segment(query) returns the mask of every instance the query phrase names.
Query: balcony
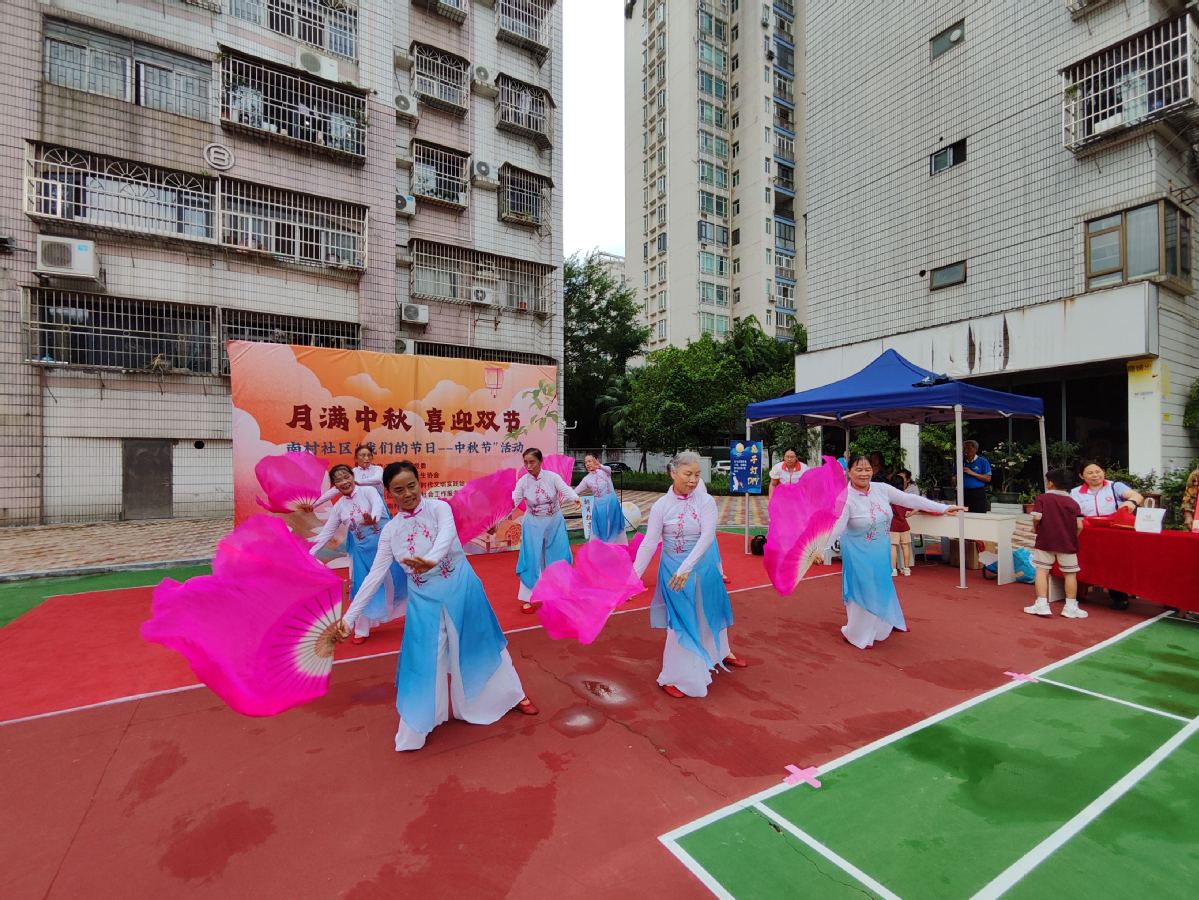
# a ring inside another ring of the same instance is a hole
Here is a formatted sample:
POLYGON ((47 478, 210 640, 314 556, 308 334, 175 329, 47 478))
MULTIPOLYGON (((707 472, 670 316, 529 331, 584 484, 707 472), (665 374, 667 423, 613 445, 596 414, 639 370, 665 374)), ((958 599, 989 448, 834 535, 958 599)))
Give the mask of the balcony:
POLYGON ((413 0, 413 5, 443 17, 460 24, 465 21, 469 5, 468 0, 413 0))
POLYGON ((774 81, 774 97, 785 101, 794 105, 795 101, 794 89, 792 80, 784 76, 776 75, 774 81))
POLYGON ((794 140, 790 138, 784 138, 780 136, 776 136, 774 151, 775 156, 788 162, 795 162, 794 140))
POLYGON ((795 132, 795 119, 790 109, 776 107, 776 109, 773 121, 775 127, 788 132, 793 135, 795 132), (786 114, 781 114, 785 110, 786 114))
POLYGON ((1194 57, 1199 47, 1199 29, 1189 16, 1183 15, 1164 21, 1063 70, 1063 140, 1066 148, 1077 153, 1108 138, 1154 122, 1165 122, 1189 139, 1199 120, 1199 88, 1194 57))
POLYGON ((223 127, 267 138, 317 147, 349 156, 360 162, 365 158, 366 106, 363 96, 242 58, 226 55, 221 60, 222 89, 220 114, 223 127))
POLYGON ((540 65, 547 58, 551 45, 550 27, 551 23, 550 11, 554 0, 495 0, 495 13, 497 28, 497 39, 529 51, 540 65))
POLYGON ((789 0, 774 0, 773 5, 775 9, 783 12, 792 18, 795 16, 795 10, 794 3, 789 0))
POLYGON ((467 113, 469 101, 469 67, 467 61, 457 56, 423 44, 413 44, 412 90, 414 95, 423 102, 433 107, 461 116, 467 113))
POLYGON ((529 138, 543 151, 552 145, 553 122, 552 117, 553 104, 548 93, 538 88, 502 75, 497 78, 498 95, 495 108, 497 129, 529 138))
POLYGON ((459 209, 467 207, 468 173, 468 156, 452 150, 415 142, 413 149, 412 193, 430 202, 459 209))
POLYGON ((309 45, 349 59, 357 59, 358 27, 358 0, 258 0, 229 0, 229 11, 233 17, 267 28, 277 33, 309 45))
POLYGON ((775 265, 775 278, 794 282, 796 279, 796 274, 793 266, 789 266, 775 265))

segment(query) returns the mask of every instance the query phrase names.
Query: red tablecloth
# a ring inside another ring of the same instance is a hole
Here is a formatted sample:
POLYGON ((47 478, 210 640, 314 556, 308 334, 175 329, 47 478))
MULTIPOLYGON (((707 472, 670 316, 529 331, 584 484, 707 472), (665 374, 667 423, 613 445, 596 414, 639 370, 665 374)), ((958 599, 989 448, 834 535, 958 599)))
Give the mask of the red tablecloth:
POLYGON ((1123 592, 1164 605, 1195 611, 1199 611, 1199 534, 1174 531, 1152 534, 1117 528, 1085 527, 1079 537, 1079 580, 1084 583, 1123 592))

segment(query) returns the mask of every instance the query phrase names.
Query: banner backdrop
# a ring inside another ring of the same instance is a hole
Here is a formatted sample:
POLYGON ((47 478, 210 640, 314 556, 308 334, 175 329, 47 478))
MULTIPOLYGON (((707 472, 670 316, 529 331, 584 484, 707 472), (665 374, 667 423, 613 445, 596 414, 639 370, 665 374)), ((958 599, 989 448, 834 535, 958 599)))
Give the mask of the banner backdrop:
MULTIPOLYGON (((235 524, 262 510, 254 499, 262 495, 253 468, 262 457, 290 451, 308 451, 332 463, 353 464, 353 451, 361 443, 372 447, 378 465, 406 458, 417 464, 426 495, 447 498, 469 479, 507 467, 521 467, 524 448, 537 447, 548 453, 556 453, 559 416, 556 367, 249 342, 231 342, 228 346, 231 371, 235 524)), ((505 550, 520 545, 519 513, 469 545, 467 552, 505 550)))

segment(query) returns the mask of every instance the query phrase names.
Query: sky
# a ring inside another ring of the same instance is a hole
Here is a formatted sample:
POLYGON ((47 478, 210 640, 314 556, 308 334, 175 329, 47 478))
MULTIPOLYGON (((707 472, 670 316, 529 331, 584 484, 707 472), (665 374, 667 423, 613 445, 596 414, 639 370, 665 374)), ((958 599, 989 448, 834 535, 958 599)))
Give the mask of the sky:
POLYGON ((563 59, 564 97, 561 105, 564 137, 564 226, 564 250, 566 254, 594 249, 624 254, 623 52, 623 0, 566 0, 563 4, 563 59))

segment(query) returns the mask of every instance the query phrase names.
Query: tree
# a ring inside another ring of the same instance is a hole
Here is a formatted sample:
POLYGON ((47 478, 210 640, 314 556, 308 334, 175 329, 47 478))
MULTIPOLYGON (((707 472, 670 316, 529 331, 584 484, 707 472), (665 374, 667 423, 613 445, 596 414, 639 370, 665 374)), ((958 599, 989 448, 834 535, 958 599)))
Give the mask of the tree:
POLYGON ((613 379, 624 374, 629 358, 638 354, 649 335, 648 329, 638 325, 639 311, 633 289, 621 287, 592 253, 582 258, 577 253, 564 262, 564 365, 565 420, 578 423, 570 442, 577 446, 597 446, 612 439, 611 428, 602 421, 597 400, 607 392, 613 379))

